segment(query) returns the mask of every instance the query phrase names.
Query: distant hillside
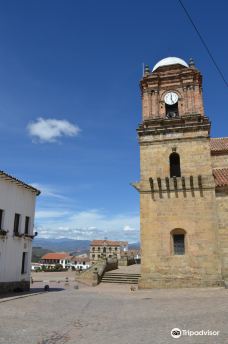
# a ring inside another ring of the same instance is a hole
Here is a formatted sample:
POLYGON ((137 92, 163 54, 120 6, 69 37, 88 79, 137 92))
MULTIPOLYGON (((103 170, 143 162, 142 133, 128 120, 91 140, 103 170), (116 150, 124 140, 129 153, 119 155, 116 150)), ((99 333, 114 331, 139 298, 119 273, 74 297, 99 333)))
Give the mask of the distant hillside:
POLYGON ((65 238, 59 239, 52 239, 38 238, 36 237, 33 241, 33 246, 36 247, 38 246, 55 252, 67 252, 76 251, 80 253, 83 253, 89 250, 90 241, 88 240, 77 240, 65 238))
POLYGON ((33 247, 32 250, 32 262, 39 262, 42 256, 49 252, 51 252, 51 250, 49 249, 45 249, 41 247, 33 247))
MULTIPOLYGON (((56 252, 71 252, 84 253, 88 251, 89 250, 90 242, 89 240, 77 240, 65 238, 59 239, 50 239, 40 238, 36 237, 33 241, 33 247, 39 247, 56 252)), ((129 248, 132 249, 136 249, 140 248, 140 243, 131 243, 133 244, 129 244, 129 248)))
POLYGON ((135 242, 137 243, 132 243, 128 245, 128 248, 131 249, 140 249, 140 242, 135 242))

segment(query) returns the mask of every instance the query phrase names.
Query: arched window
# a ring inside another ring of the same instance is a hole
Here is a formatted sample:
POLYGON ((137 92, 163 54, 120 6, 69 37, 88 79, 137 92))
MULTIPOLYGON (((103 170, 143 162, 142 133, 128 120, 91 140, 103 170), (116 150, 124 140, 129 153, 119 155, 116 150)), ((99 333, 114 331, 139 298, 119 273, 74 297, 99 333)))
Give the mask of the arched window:
POLYGON ((106 247, 103 247, 103 253, 106 253, 106 247))
POLYGON ((178 154, 174 152, 172 154, 171 153, 169 158, 170 164, 170 177, 180 177, 181 175, 180 162, 180 158, 179 154, 178 154))
POLYGON ((166 116, 166 118, 171 119, 171 118, 175 118, 179 116, 178 107, 178 101, 176 104, 172 105, 165 104, 166 116))
POLYGON ((186 250, 186 234, 185 230, 181 229, 175 229, 171 232, 172 246, 172 251, 174 255, 184 255, 186 250))

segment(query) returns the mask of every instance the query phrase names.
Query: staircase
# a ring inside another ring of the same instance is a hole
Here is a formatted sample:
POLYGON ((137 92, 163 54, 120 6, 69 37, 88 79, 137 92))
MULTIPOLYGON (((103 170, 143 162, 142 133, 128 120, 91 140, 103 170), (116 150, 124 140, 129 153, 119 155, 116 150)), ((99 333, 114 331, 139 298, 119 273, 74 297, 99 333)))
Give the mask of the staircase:
POLYGON ((112 283, 131 284, 138 284, 138 281, 141 276, 141 274, 133 273, 119 273, 105 272, 101 280, 102 283, 112 283))

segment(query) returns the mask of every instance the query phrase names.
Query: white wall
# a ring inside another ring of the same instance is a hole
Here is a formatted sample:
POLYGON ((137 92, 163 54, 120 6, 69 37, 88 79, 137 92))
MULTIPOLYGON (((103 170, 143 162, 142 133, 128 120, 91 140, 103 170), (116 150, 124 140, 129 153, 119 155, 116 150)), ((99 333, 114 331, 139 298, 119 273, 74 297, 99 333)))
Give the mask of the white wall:
POLYGON ((20 219, 19 232, 24 234, 25 226, 25 216, 30 216, 29 230, 29 234, 33 235, 35 205, 36 195, 31 189, 27 189, 14 183, 14 182, 6 180, 0 177, 0 209, 4 209, 4 213, 1 228, 8 231, 7 236, 0 236, 0 282, 11 282, 24 280, 28 281, 30 277, 30 268, 32 249, 32 240, 29 238, 21 238, 14 236, 13 230, 14 228, 14 217, 16 213, 21 214, 20 219), (28 253, 27 266, 27 271, 25 274, 21 274, 22 260, 23 251, 28 253))
POLYGON ((72 263, 71 262, 71 267, 74 267, 76 269, 84 269, 82 270, 87 269, 90 267, 89 261, 88 263, 87 261, 85 265, 84 265, 81 263, 76 263, 78 264, 72 263))

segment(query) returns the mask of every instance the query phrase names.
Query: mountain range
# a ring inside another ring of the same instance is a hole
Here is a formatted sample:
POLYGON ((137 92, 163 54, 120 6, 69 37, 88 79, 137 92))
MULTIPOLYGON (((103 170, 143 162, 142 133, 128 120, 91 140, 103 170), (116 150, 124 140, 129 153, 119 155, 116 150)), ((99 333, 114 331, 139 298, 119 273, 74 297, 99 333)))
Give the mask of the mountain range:
MULTIPOLYGON (((73 252, 83 253, 89 250, 90 242, 90 240, 78 240, 66 238, 56 239, 39 238, 35 238, 33 241, 33 247, 39 247, 44 249, 48 249, 55 252, 68 252, 75 251, 73 252)), ((140 243, 131 243, 133 244, 129 244, 129 248, 133 249, 133 248, 137 249, 140 247, 140 243)))

